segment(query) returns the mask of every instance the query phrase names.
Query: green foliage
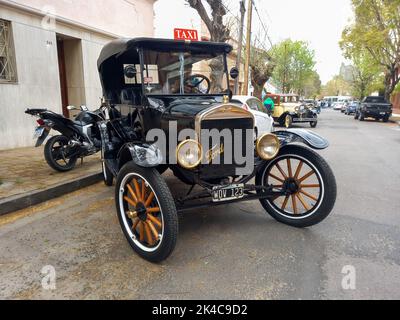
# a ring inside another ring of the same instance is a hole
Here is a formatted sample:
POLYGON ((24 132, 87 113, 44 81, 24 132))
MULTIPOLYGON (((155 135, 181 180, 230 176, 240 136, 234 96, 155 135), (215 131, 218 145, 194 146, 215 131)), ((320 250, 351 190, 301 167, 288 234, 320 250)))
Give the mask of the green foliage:
POLYGON ((315 77, 315 73, 314 68, 316 63, 314 59, 315 55, 314 51, 309 48, 307 43, 302 41, 294 41, 287 39, 276 45, 271 49, 269 53, 272 58, 274 65, 273 77, 276 82, 280 84, 283 93, 294 92, 300 94, 304 94, 305 88, 305 83, 315 77))
POLYGON ((352 56, 353 66, 352 70, 353 75, 351 83, 352 89, 352 95, 360 99, 361 100, 372 92, 382 90, 383 77, 382 68, 376 62, 368 52, 364 51, 354 52, 352 56))
POLYGON ((355 21, 351 25, 347 26, 343 32, 340 45, 346 57, 352 60, 356 67, 360 68, 363 74, 368 74, 376 71, 378 77, 381 69, 384 74, 383 79, 385 95, 388 98, 399 82, 398 69, 400 66, 400 0, 352 0, 353 8, 355 15, 355 21), (361 58, 361 67, 359 61, 361 58))
POLYGON ((321 84, 322 84, 320 78, 319 74, 315 71, 314 70, 312 74, 304 83, 304 96, 307 98, 315 99, 321 92, 322 89, 321 84))

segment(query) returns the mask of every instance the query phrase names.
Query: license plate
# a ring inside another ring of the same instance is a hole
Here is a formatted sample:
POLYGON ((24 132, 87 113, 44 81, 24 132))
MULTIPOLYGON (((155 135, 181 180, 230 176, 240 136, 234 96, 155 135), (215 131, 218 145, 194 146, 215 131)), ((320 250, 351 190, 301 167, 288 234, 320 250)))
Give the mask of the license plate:
POLYGON ((37 127, 35 130, 34 135, 34 139, 41 137, 45 129, 44 127, 37 127))
POLYGON ((380 112, 380 115, 385 115, 387 113, 383 112, 380 112))
POLYGON ((237 185, 232 185, 225 187, 214 187, 212 193, 213 202, 219 202, 235 200, 240 199, 244 197, 244 184, 235 184, 237 185))

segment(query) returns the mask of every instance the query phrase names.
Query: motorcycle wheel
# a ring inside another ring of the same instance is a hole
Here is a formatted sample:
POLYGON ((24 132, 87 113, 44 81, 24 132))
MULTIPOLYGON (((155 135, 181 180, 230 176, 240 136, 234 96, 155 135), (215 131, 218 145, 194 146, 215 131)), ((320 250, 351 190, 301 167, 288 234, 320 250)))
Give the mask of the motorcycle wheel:
POLYGON ((71 170, 76 166, 77 157, 68 158, 66 154, 67 148, 69 143, 69 139, 67 137, 59 135, 60 136, 55 136, 48 140, 45 146, 44 151, 44 156, 46 161, 51 168, 59 172, 66 172, 71 170))
POLYGON ((285 195, 270 199, 261 199, 260 201, 265 210, 275 219, 280 222, 295 227, 302 228, 312 226, 321 222, 329 215, 335 204, 337 192, 336 179, 331 169, 325 160, 319 155, 313 151, 302 146, 292 145, 284 148, 276 158, 266 164, 256 177, 256 184, 264 186, 273 186, 275 192, 281 190, 285 191, 285 195))
POLYGON ((113 182, 114 178, 112 173, 108 168, 105 162, 103 161, 102 160, 102 164, 103 180, 105 185, 110 187, 113 186, 113 182))
POLYGON ((131 247, 138 255, 147 260, 154 263, 160 262, 168 258, 174 249, 176 244, 178 233, 178 216, 174 200, 166 183, 157 170, 153 168, 145 168, 139 167, 132 162, 129 162, 123 167, 118 175, 115 194, 117 213, 120 224, 126 238, 131 247))

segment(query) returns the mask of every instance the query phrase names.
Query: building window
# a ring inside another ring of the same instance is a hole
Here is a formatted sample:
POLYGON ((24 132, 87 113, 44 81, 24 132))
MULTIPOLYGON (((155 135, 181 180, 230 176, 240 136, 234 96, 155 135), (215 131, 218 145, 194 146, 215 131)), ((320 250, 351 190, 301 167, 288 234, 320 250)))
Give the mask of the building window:
POLYGON ((17 82, 17 76, 15 60, 15 54, 12 35, 11 22, 0 19, 0 83, 10 83, 17 82))

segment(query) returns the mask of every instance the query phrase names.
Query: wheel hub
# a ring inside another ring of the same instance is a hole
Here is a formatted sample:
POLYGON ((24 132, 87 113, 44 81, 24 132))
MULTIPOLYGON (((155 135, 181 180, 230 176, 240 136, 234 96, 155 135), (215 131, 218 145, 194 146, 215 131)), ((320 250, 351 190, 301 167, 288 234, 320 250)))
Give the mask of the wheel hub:
POLYGON ((285 182, 283 186, 283 188, 287 194, 295 194, 299 191, 300 187, 297 181, 293 178, 288 178, 285 182))
POLYGON ((147 211, 145 205, 143 203, 139 202, 136 207, 136 210, 137 216, 141 221, 145 222, 147 219, 147 211))

